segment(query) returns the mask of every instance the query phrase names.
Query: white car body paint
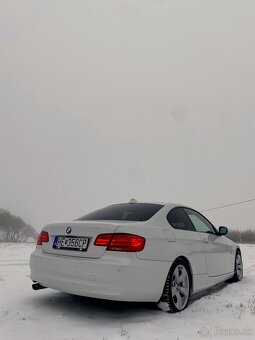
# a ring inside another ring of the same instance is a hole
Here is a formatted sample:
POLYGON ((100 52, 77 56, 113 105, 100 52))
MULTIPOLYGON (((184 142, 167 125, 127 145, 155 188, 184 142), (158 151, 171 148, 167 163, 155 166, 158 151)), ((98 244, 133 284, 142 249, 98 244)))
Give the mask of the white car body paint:
POLYGON ((73 294, 90 297, 123 301, 139 301, 158 302, 161 296, 169 270, 173 262, 179 257, 184 257, 188 260, 192 278, 192 294, 233 277, 234 271, 234 264, 237 245, 225 237, 193 231, 174 229, 167 220, 167 215, 170 210, 181 205, 162 203, 163 207, 149 221, 141 222, 97 221, 77 221, 69 223, 60 223, 47 225, 43 230, 48 232, 50 237, 49 242, 42 245, 37 245, 30 258, 31 279, 43 286, 73 294), (105 247, 94 246, 94 241, 98 234, 115 232, 136 234, 144 237, 146 241, 144 249, 138 253, 129 252, 107 251, 105 247), (66 227, 72 227, 72 235, 90 237, 90 242, 87 251, 83 252, 68 250, 53 249, 53 240, 56 235, 66 235, 66 227))

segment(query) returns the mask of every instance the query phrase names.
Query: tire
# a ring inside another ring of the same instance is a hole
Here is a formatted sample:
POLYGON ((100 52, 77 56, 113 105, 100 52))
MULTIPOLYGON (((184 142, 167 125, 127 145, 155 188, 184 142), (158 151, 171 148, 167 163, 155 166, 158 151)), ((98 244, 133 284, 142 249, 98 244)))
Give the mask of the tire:
POLYGON ((166 312, 174 313, 179 312, 183 310, 187 307, 189 301, 191 288, 191 274, 188 266, 186 262, 181 259, 177 259, 172 265, 169 271, 164 288, 162 295, 157 305, 162 310, 166 312))
POLYGON ((243 267, 241 251, 238 249, 237 249, 235 258, 234 269, 234 274, 232 278, 231 280, 230 278, 230 282, 238 282, 242 280, 243 276, 243 267))

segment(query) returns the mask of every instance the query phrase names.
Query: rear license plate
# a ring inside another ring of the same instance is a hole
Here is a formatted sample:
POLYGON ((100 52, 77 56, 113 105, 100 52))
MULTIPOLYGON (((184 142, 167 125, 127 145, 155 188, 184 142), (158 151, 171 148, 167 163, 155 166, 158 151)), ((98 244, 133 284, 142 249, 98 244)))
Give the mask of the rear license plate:
POLYGON ((53 248, 57 249, 74 250, 82 251, 86 251, 88 246, 89 240, 89 238, 85 237, 84 237, 56 236, 54 240, 53 247, 53 248))

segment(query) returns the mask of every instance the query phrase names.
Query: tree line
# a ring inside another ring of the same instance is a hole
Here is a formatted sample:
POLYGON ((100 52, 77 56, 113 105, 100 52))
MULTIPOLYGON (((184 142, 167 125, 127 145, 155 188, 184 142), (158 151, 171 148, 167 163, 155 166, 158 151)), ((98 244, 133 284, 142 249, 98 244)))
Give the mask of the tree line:
POLYGON ((229 230, 228 234, 226 236, 233 241, 237 243, 255 243, 255 231, 250 229, 242 231, 238 230, 229 230))
POLYGON ((26 242, 30 239, 35 240, 37 237, 37 233, 35 229, 30 225, 26 223, 25 222, 22 218, 11 213, 7 210, 3 209, 0 209, 0 242, 26 242))

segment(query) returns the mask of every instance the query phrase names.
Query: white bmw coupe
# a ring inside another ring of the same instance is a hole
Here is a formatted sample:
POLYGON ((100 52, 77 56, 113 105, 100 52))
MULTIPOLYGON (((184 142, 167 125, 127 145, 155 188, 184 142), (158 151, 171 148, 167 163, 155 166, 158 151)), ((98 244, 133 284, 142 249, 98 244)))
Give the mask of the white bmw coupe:
POLYGON ((73 294, 84 296, 111 300, 145 302, 156 302, 161 309, 171 312, 180 312, 187 306, 190 296, 195 293, 227 280, 240 281, 243 276, 243 269, 241 253, 239 246, 224 236, 228 231, 226 227, 220 227, 218 231, 205 217, 195 210, 178 204, 162 203, 140 203, 132 202, 112 205, 88 214, 73 222, 51 224, 44 227, 38 238, 37 245, 30 258, 31 278, 34 283, 32 288, 36 290, 47 287, 73 294))

